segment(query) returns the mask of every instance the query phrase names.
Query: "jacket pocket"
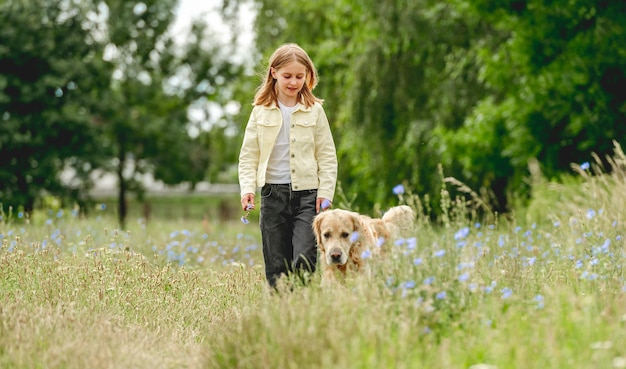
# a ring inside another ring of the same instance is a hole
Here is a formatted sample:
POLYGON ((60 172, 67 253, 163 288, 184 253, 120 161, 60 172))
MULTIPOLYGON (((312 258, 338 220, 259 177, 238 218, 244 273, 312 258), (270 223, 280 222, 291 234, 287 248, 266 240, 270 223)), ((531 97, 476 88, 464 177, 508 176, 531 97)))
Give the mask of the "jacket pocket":
POLYGON ((310 116, 306 116, 308 117, 297 118, 299 119, 294 119, 294 125, 301 128, 314 128, 317 124, 317 120, 313 118, 315 117, 310 116))
POLYGON ((279 122, 273 121, 268 119, 264 119, 257 122, 257 129, 259 138, 261 143, 272 143, 277 135, 279 130, 279 122))
POLYGON ((293 137, 298 141, 300 145, 313 145, 315 141, 315 134, 317 122, 309 117, 304 117, 293 121, 293 137))
POLYGON ((258 121, 257 124, 260 127, 265 127, 263 128, 270 127, 277 127, 279 126, 279 122, 270 120, 268 119, 262 119, 258 121))

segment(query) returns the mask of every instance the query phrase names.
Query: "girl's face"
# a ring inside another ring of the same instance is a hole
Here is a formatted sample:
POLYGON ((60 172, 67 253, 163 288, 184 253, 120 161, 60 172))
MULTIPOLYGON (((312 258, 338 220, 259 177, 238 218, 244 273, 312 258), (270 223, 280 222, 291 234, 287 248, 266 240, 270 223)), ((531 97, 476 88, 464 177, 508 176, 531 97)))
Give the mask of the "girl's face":
POLYGON ((271 68, 272 75, 276 82, 278 90, 278 98, 283 105, 294 106, 297 102, 298 94, 302 88, 306 80, 307 69, 304 65, 298 62, 294 61, 283 66, 279 69, 271 68))

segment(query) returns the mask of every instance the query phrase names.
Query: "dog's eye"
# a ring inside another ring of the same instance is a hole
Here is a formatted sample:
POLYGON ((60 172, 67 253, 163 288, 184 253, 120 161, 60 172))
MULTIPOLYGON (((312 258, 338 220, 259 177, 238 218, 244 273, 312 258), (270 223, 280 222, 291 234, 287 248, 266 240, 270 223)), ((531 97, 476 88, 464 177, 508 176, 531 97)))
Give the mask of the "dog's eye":
POLYGON ((324 239, 325 238, 329 238, 330 236, 330 234, 331 233, 327 232, 323 234, 324 239))
POLYGON ((349 235, 350 234, 346 232, 342 232, 341 234, 341 238, 347 238, 349 235))

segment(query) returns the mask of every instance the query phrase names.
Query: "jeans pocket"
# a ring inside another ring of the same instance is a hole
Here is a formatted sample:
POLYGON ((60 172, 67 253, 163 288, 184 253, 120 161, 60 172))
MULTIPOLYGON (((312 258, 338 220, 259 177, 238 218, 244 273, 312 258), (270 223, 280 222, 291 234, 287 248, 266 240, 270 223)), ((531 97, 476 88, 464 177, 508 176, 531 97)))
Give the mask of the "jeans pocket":
POLYGON ((272 194, 272 187, 270 184, 266 184, 262 187, 261 192, 261 197, 264 198, 269 198, 272 194))

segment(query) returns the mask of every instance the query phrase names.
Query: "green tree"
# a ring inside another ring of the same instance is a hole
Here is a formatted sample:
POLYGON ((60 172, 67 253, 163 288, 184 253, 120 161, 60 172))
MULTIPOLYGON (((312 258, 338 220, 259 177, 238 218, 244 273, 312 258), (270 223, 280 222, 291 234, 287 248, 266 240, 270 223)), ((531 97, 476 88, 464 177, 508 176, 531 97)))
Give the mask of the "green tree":
POLYGON ((105 138, 115 160, 111 161, 118 178, 119 190, 118 204, 120 224, 125 224, 127 191, 135 191, 141 198, 143 190, 139 179, 142 174, 151 173, 168 184, 190 182, 191 186, 205 178, 209 160, 202 147, 189 136, 190 122, 188 115, 188 107, 193 104, 201 104, 228 97, 226 84, 240 71, 225 58, 223 52, 207 30, 207 23, 199 21, 193 25, 190 38, 184 45, 177 44, 168 29, 173 20, 176 0, 153 0, 136 3, 122 0, 109 0, 100 13, 105 20, 104 46, 110 52, 108 56, 115 69, 112 75, 109 96, 100 106, 100 117, 105 123, 105 138))
POLYGON ((219 158, 212 158, 210 144, 226 146, 227 137, 211 136, 212 140, 189 136, 191 131, 199 131, 189 109, 205 111, 205 121, 216 121, 207 104, 220 104, 231 99, 229 84, 233 77, 241 72, 239 67, 228 60, 232 51, 215 40, 216 34, 208 32, 207 21, 196 21, 187 39, 177 43, 168 31, 174 16, 175 0, 80 2, 26 0, 2 2, 0 16, 4 23, 0 33, 0 112, 3 122, 0 128, 0 198, 7 205, 23 205, 28 212, 44 192, 67 197, 82 204, 88 200, 87 194, 92 185, 90 174, 97 169, 117 173, 119 186, 119 219, 123 227, 126 215, 126 199, 130 190, 142 197, 141 174, 152 173, 167 184, 190 183, 192 187, 216 167, 224 167, 219 158), (60 172, 70 168, 76 175, 69 184, 60 180, 60 172))
POLYGON ((106 77, 106 65, 102 60, 101 51, 85 27, 91 22, 85 15, 87 9, 72 7, 68 2, 38 1, 5 1, 0 4, 0 117, 0 200, 5 207, 23 207, 28 213, 43 192, 62 197, 78 197, 80 187, 74 188, 63 185, 59 175, 65 168, 73 168, 78 175, 84 175, 86 169, 85 160, 94 157, 97 147, 98 127, 89 114, 94 90, 102 87, 106 77))
POLYGON ((466 8, 468 16, 484 18, 508 37, 495 48, 478 48, 482 70, 481 77, 494 93, 482 100, 460 129, 447 131, 448 159, 465 155, 462 166, 465 177, 472 185, 493 188, 502 202, 527 194, 529 190, 525 186, 529 159, 537 159, 546 175, 552 178, 569 171, 571 163, 589 161, 591 153, 598 153, 601 157, 613 153, 612 139, 624 145, 626 134, 626 96, 623 92, 626 80, 626 3, 617 0, 605 1, 584 0, 547 2, 542 0, 494 2, 475 0, 466 8))
POLYGON ((420 193, 437 193, 441 186, 437 171, 443 144, 440 137, 432 134, 437 126, 458 127, 487 90, 478 79, 479 63, 474 51, 474 43, 497 41, 498 34, 491 35, 491 28, 478 17, 467 17, 458 10, 455 3, 425 0, 413 1, 354 1, 346 0, 297 3, 283 0, 259 0, 256 24, 257 44, 262 54, 267 55, 280 43, 297 42, 307 50, 320 70, 320 84, 316 92, 324 99, 338 147, 340 172, 339 177, 343 190, 348 193, 358 194, 354 205, 370 208, 375 203, 386 205, 396 200, 391 188, 399 183, 406 183, 420 193))

